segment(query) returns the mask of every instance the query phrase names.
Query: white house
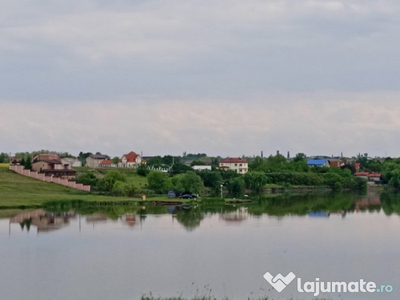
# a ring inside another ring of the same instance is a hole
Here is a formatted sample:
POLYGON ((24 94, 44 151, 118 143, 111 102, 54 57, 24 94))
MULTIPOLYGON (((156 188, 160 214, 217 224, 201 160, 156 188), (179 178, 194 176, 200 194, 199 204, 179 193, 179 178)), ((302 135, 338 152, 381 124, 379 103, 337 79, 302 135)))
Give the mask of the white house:
POLYGON ((66 164, 66 163, 70 164, 71 167, 82 167, 82 163, 79 159, 73 158, 62 158, 62 162, 66 164))
POLYGON ((212 167, 209 165, 195 165, 191 167, 193 168, 191 169, 198 170, 212 170, 212 167))
POLYGON ((124 154, 121 158, 120 167, 137 167, 142 164, 145 164, 146 162, 140 155, 135 153, 136 152, 131 151, 130 153, 126 154, 124 154))
POLYGON ((240 158, 228 158, 221 160, 219 163, 219 168, 222 169, 228 169, 233 170, 240 174, 244 174, 248 172, 248 163, 247 161, 240 158))

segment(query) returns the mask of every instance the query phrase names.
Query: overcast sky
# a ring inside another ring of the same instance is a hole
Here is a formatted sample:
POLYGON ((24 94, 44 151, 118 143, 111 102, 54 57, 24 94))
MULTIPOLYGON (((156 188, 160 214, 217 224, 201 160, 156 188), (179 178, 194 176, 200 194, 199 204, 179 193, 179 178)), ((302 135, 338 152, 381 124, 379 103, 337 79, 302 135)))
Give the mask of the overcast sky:
POLYGON ((80 0, 48 1, 2 1, 0 13, 0 151, 13 152, 46 149, 76 153, 80 151, 101 152, 119 156, 132 150, 145 155, 195 153, 204 152, 210 155, 232 156, 276 153, 297 153, 353 156, 360 152, 367 152, 372 156, 400 156, 400 1, 356 0, 337 1, 315 0, 200 0, 138 1, 134 0, 96 1, 80 0))

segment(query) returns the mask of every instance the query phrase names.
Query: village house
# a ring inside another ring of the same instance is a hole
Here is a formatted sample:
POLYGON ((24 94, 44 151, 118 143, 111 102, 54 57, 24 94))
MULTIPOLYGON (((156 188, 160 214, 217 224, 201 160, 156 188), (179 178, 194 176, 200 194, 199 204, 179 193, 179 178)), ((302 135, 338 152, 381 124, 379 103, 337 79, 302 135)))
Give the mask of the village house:
POLYGON ((240 174, 244 174, 248 172, 248 163, 247 161, 240 158, 228 158, 221 160, 219 163, 219 168, 222 169, 226 169, 233 170, 240 174))
POLYGON ((375 181, 376 182, 381 181, 382 174, 380 173, 371 173, 368 175, 368 179, 371 181, 375 181))
POLYGON ((355 175, 354 176, 364 179, 368 180, 369 176, 369 172, 357 172, 353 174, 355 175))
POLYGON ((65 179, 71 179, 76 177, 76 171, 71 170, 71 164, 59 158, 58 154, 38 154, 33 157, 32 162, 32 170, 37 171, 35 172, 43 173, 47 176, 51 176, 58 177, 65 179))
POLYGON ((63 158, 62 161, 66 163, 69 163, 71 167, 82 167, 82 163, 79 159, 73 158, 63 158))
POLYGON ((190 167, 193 169, 196 170, 212 170, 212 169, 211 165, 194 165, 190 167))
POLYGON ((339 167, 339 168, 345 165, 345 163, 340 159, 329 159, 328 162, 329 162, 329 166, 332 167, 339 167))
POLYGON ((19 164, 21 162, 21 158, 14 157, 10 157, 9 160, 10 164, 19 164))
POLYGON ((329 160, 327 159, 311 159, 307 161, 307 165, 310 167, 330 167, 329 160))
POLYGON ((368 180, 369 181, 377 182, 381 181, 382 177, 382 175, 381 173, 377 173, 361 172, 357 172, 353 174, 355 175, 354 176, 364 179, 368 180))
POLYGON ((97 154, 92 154, 88 157, 86 159, 86 165, 91 168, 98 168, 100 164, 101 163, 105 160, 111 159, 110 158, 109 156, 105 154, 101 154, 100 152, 95 153, 97 154))
POLYGON ((142 164, 146 164, 146 160, 141 157, 140 155, 135 153, 136 152, 131 151, 130 153, 126 154, 125 154, 121 157, 121 161, 119 164, 120 167, 137 167, 142 164))
POLYGON ((114 160, 108 159, 107 160, 103 160, 99 165, 99 167, 118 167, 118 164, 116 164, 112 161, 114 160))

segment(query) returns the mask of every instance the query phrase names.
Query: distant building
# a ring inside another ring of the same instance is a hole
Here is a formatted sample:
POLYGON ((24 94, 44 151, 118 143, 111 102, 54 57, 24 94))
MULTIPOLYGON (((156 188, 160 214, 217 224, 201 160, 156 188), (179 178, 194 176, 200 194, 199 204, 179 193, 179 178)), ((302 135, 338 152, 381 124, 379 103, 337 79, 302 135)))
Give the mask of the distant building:
POLYGON ((35 172, 43 173, 47 176, 51 176, 58 177, 66 179, 71 179, 76 177, 76 171, 71 170, 71 164, 59 158, 58 154, 38 154, 33 157, 32 162, 32 170, 37 171, 35 172))
POLYGON ((191 167, 195 170, 210 170, 213 168, 209 165, 195 165, 191 167))
POLYGON ((364 179, 368 180, 369 176, 369 172, 357 172, 353 174, 355 175, 354 176, 364 179))
POLYGON ((307 165, 310 167, 330 167, 328 159, 311 159, 307 161, 307 165))
POLYGON ((240 174, 244 174, 248 172, 248 163, 247 161, 240 158, 228 158, 221 160, 219 163, 219 168, 222 169, 228 169, 233 170, 240 174))
POLYGON ((146 162, 140 155, 132 151, 131 152, 122 156, 120 164, 121 167, 137 167, 142 164, 145 164, 146 162))
POLYGON ((82 163, 79 159, 73 158, 63 158, 62 161, 66 163, 69 163, 71 167, 82 167, 82 163))
POLYGON ((21 162, 21 158, 11 157, 10 156, 9 161, 11 164, 19 164, 21 162))
POLYGON ((103 160, 99 165, 99 167, 118 167, 118 164, 113 163, 113 160, 109 159, 105 160, 103 160))
POLYGON ((381 181, 382 174, 380 173, 371 173, 368 175, 368 179, 371 181, 373 181, 378 182, 376 181, 381 181))
POLYGON ((109 156, 105 154, 101 154, 100 152, 95 153, 97 154, 92 154, 88 157, 86 159, 86 165, 91 168, 98 168, 101 162, 105 160, 110 159, 110 157, 109 156))
POLYGON ((339 168, 345 165, 345 163, 340 159, 329 159, 329 166, 332 167, 339 167, 339 168))

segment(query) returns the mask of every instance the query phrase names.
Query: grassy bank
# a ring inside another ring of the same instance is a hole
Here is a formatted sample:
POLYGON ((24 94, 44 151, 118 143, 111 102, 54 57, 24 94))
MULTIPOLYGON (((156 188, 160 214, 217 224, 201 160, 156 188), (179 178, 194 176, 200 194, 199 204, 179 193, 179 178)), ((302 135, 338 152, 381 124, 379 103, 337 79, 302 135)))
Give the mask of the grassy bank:
MULTIPOLYGON (((49 183, 15 173, 8 169, 8 164, 0 164, 0 209, 32 207, 41 207, 45 202, 79 200, 101 202, 129 202, 142 200, 140 198, 126 197, 121 197, 98 195, 92 194, 52 183, 49 183)), ((147 179, 129 171, 128 179, 135 183, 138 187, 147 184, 147 179)), ((167 196, 159 196, 148 197, 147 201, 176 201, 179 199, 169 199, 167 196)))
POLYGON ((18 174, 9 170, 8 169, 8 165, 1 164, 0 167, 0 208, 25 207, 36 207, 40 206, 44 203, 51 201, 64 200, 104 201, 120 201, 139 200, 130 198, 93 195, 89 193, 62 186, 57 184, 45 182, 18 174))

